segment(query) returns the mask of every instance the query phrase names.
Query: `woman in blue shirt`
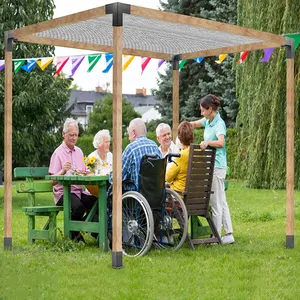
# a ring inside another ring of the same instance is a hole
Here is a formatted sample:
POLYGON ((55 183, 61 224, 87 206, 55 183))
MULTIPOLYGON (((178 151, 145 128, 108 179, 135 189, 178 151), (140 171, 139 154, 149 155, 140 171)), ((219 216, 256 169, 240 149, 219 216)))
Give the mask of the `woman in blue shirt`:
POLYGON ((222 239, 222 243, 226 244, 230 244, 234 242, 232 223, 228 206, 224 187, 224 183, 226 175, 227 162, 226 155, 226 126, 218 111, 217 110, 220 105, 220 98, 214 95, 210 94, 200 99, 200 106, 201 114, 204 118, 200 120, 192 122, 193 127, 205 127, 204 134, 204 141, 200 142, 200 147, 204 149, 209 146, 216 148, 216 155, 214 172, 212 185, 212 189, 214 192, 211 196, 212 219, 221 237, 222 226, 224 226, 225 235, 222 239))

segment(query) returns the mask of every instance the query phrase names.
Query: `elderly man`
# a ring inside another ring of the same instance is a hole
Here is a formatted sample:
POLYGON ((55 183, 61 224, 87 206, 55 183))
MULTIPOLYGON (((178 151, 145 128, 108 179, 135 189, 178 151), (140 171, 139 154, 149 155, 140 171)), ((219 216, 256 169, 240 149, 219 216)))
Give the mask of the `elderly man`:
MULTIPOLYGON (((139 175, 141 160, 144 155, 148 154, 152 154, 157 155, 158 158, 161 158, 161 154, 156 143, 146 137, 146 127, 144 121, 140 118, 136 118, 131 121, 127 130, 130 142, 125 149, 122 155, 122 181, 129 180, 133 182, 135 186, 134 190, 139 190, 139 175)), ((126 186, 125 189, 133 189, 126 186)), ((112 182, 112 177, 110 177, 110 182, 112 182)))
MULTIPOLYGON (((54 152, 51 157, 49 169, 49 175, 71 175, 76 170, 85 172, 86 168, 83 162, 83 153, 81 149, 75 146, 78 139, 78 135, 79 131, 78 124, 74 119, 68 118, 64 123, 62 135, 63 137, 63 142, 54 152)), ((71 220, 82 220, 86 209, 90 210, 97 199, 97 198, 91 195, 87 192, 84 192, 81 185, 71 185, 71 220)), ((63 205, 63 186, 53 181, 53 186, 54 200, 57 205, 63 205)), ((84 241, 83 238, 79 232, 72 232, 72 239, 75 241, 84 241)))
POLYGON ((179 153, 179 149, 177 145, 174 144, 171 138, 171 129, 169 125, 165 123, 160 123, 157 127, 156 129, 156 133, 157 139, 160 144, 159 149, 161 151, 162 157, 164 157, 169 153, 179 153))

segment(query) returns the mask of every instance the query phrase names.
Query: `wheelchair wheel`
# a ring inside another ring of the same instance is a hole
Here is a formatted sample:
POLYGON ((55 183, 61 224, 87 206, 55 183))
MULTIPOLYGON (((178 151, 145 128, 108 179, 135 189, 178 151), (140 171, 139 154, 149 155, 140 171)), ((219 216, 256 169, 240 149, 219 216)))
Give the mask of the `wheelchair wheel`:
POLYGON ((154 238, 154 242, 159 248, 164 249, 176 250, 180 249, 185 241, 187 235, 188 227, 188 216, 186 208, 184 203, 180 196, 173 190, 166 188, 166 195, 165 210, 164 215, 161 219, 160 224, 160 229, 155 231, 156 234, 154 238))
POLYGON ((122 240, 123 254, 127 256, 132 257, 141 256, 147 253, 150 248, 152 244, 154 231, 154 224, 152 212, 150 207, 147 201, 144 196, 137 192, 133 191, 130 191, 123 194, 122 199, 122 240))

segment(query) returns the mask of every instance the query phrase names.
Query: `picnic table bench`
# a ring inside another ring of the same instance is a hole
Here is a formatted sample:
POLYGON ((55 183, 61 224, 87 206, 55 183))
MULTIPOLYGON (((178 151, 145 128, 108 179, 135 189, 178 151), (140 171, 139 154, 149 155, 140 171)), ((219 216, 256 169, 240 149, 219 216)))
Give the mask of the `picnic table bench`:
POLYGON ((35 197, 37 193, 43 193, 52 192, 52 184, 48 181, 43 180, 47 174, 48 176, 48 167, 18 167, 14 169, 14 179, 24 179, 17 182, 16 189, 18 193, 28 193, 28 207, 23 207, 22 209, 24 213, 28 216, 28 244, 31 244, 35 242, 35 240, 48 240, 52 242, 52 243, 56 243, 57 234, 57 230, 56 219, 58 213, 63 210, 63 206, 41 206, 37 205, 35 197), (49 217, 43 229, 36 229, 36 216, 49 217))

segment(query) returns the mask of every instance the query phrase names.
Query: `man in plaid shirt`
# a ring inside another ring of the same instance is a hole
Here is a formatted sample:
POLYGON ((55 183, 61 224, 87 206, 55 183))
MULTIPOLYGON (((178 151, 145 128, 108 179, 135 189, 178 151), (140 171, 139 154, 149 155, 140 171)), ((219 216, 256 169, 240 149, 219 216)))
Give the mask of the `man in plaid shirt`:
MULTIPOLYGON (((141 160, 144 155, 148 154, 157 155, 158 158, 161 158, 161 153, 158 147, 155 142, 147 138, 146 135, 147 130, 144 121, 140 118, 136 118, 131 121, 127 130, 130 142, 130 143, 125 149, 122 155, 122 181, 129 180, 134 183, 135 187, 131 187, 127 185, 123 188, 126 190, 139 190, 139 176, 141 160)), ((112 182, 112 178, 110 175, 110 182, 112 182)))

